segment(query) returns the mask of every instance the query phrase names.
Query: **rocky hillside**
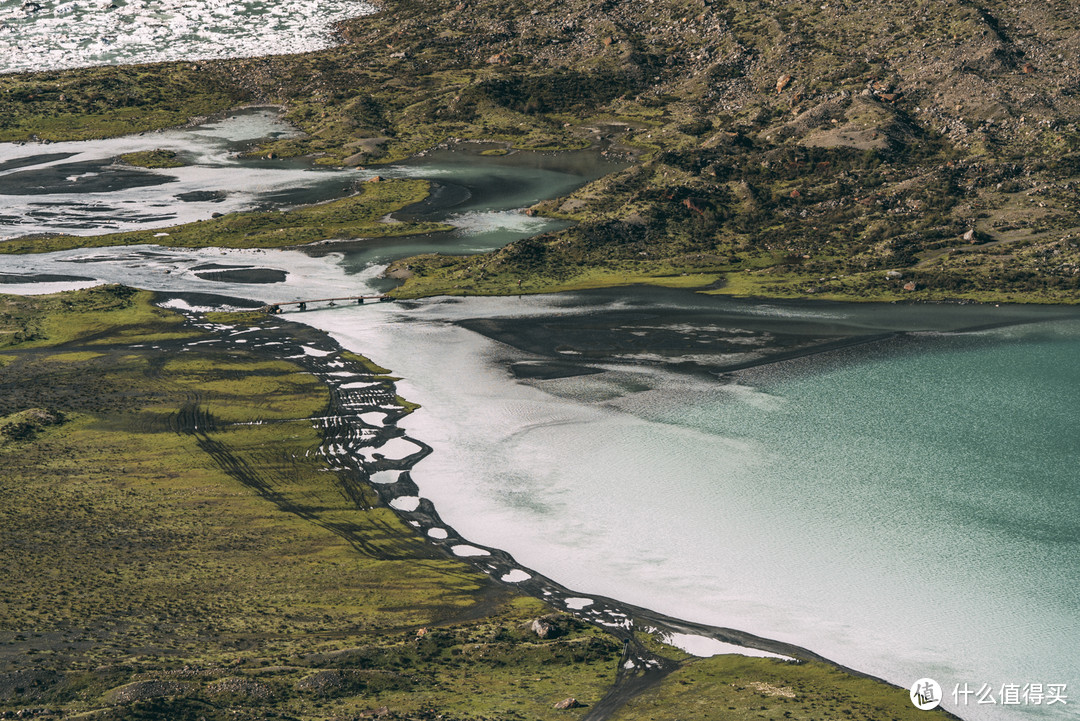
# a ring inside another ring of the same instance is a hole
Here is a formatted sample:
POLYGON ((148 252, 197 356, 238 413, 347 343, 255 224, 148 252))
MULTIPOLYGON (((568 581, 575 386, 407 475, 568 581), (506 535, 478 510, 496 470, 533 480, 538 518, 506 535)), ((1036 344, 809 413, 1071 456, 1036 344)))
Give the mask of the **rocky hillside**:
POLYGON ((1076 236, 1077 210, 1078 14, 1065 3, 864 2, 652 2, 539 3, 508 9, 509 3, 470 3, 447 7, 435 25, 422 25, 431 5, 403 14, 393 34, 377 36, 371 23, 355 22, 346 32, 358 42, 404 53, 401 63, 420 67, 436 46, 456 45, 458 64, 476 70, 473 82, 449 89, 439 108, 467 108, 483 117, 489 104, 518 112, 557 134, 560 124, 646 151, 644 163, 543 210, 581 220, 583 226, 548 238, 520 243, 490 257, 458 261, 424 259, 408 261, 417 291, 499 292, 508 275, 535 287, 567 286, 596 279, 598 269, 612 281, 643 274, 724 273, 729 292, 877 297, 992 297, 1005 293, 1021 299, 1071 299, 1080 281, 1076 236))

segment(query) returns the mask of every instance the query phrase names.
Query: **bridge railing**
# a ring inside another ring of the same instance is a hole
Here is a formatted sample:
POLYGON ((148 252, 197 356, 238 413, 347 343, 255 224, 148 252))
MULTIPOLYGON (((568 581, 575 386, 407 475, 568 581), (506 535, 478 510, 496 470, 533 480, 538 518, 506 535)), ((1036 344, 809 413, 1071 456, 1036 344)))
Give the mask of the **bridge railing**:
POLYGON ((385 295, 361 295, 341 297, 312 299, 308 300, 287 301, 272 303, 262 307, 261 311, 273 314, 279 314, 284 312, 284 306, 297 306, 297 310, 307 310, 308 304, 321 303, 326 303, 330 306, 334 306, 339 302, 355 301, 358 304, 363 304, 369 300, 374 300, 380 302, 386 302, 394 300, 389 296, 385 295))

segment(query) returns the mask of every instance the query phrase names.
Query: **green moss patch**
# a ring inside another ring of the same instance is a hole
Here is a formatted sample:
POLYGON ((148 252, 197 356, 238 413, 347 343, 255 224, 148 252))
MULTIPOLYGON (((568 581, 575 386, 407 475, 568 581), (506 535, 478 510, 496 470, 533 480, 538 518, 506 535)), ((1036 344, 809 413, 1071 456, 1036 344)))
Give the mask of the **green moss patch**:
POLYGON ((121 155, 120 160, 129 165, 153 169, 158 168, 170 168, 181 167, 185 164, 179 160, 175 151, 160 149, 134 152, 121 155))
POLYGON ((907 691, 870 679, 856 677, 817 663, 793 663, 774 659, 752 658, 736 655, 720 655, 690 662, 669 676, 659 685, 630 700, 626 706, 612 716, 612 721, 646 721, 663 718, 677 718, 686 721, 703 721, 720 718, 736 721, 776 721, 844 718, 865 721, 884 719, 907 721, 949 718, 943 711, 923 712, 910 703, 907 691))

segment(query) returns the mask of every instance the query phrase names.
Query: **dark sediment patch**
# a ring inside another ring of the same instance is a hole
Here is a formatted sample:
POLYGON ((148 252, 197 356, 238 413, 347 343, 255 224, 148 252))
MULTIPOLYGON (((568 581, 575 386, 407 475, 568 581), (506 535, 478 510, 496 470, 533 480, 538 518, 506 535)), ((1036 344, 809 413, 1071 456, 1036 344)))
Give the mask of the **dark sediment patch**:
POLYGON ((276 269, 256 268, 224 268, 211 270, 196 270, 195 275, 202 279, 216 282, 262 284, 270 284, 284 282, 288 276, 288 272, 276 269))
POLYGON ((207 293, 191 292, 170 292, 161 296, 182 300, 193 306, 210 307, 225 311, 234 310, 254 310, 264 307, 264 303, 248 299, 207 293))
POLYGON ((76 192, 87 193, 103 193, 143 187, 155 186, 175 182, 175 178, 168 175, 112 166, 111 161, 91 161, 34 168, 0 177, 0 195, 45 195, 76 192))
POLYGON ((210 191, 201 190, 176 194, 174 197, 178 200, 184 202, 223 202, 228 194, 224 191, 216 190, 210 191))
POLYGON ((0 171, 7 171, 65 159, 78 154, 71 152, 60 152, 37 155, 0 162, 0 171))
POLYGON ((30 274, 24 275, 18 274, 0 273, 0 284, 18 284, 52 282, 70 282, 93 281, 96 279, 89 277, 72 275, 52 274, 30 274))
MULTIPOLYGON (((1012 325, 1079 317, 1077 309, 1060 306, 990 306, 943 304, 857 304, 828 302, 739 300, 654 288, 635 288, 631 290, 601 290, 567 295, 580 300, 566 314, 477 318, 455 321, 459 325, 531 356, 530 362, 567 363, 570 355, 577 364, 646 365, 661 366, 684 373, 717 375, 859 346, 871 347, 888 339, 922 333, 968 333, 1012 325)), ((510 357, 511 370, 518 378, 544 378, 519 374, 516 365, 525 359, 510 357)))
POLYGON ((546 380, 596 374, 605 372, 601 369, 577 364, 541 360, 539 361, 524 361, 515 363, 510 366, 510 370, 516 378, 546 380))

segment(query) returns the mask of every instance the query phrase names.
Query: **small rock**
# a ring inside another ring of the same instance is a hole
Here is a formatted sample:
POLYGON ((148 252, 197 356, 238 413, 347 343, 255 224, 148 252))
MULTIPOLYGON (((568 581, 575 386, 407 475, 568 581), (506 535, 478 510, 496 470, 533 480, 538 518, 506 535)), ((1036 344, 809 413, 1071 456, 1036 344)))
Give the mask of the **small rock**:
POLYGON ((885 275, 887 279, 893 280, 897 280, 903 278, 903 273, 899 271, 895 270, 888 270, 885 275))
POLYGON ((530 630, 536 634, 540 639, 548 638, 551 633, 554 629, 553 625, 542 619, 535 619, 530 626, 530 630))
POLYGON ((367 182, 382 182, 383 178, 380 176, 376 175, 369 179, 367 182))
POLYGON ((504 52, 499 52, 488 57, 486 61, 488 64, 497 65, 508 65, 511 59, 510 55, 504 52))
POLYGON ((1031 63, 1026 63, 1022 69, 1024 74, 1033 74, 1036 69, 1031 63))
POLYGON ((779 77, 776 83, 776 92, 780 93, 789 85, 793 78, 791 74, 784 74, 779 77))
POLYGON ((575 698, 570 697, 558 702, 554 706, 555 709, 563 710, 583 707, 583 704, 579 703, 575 698))
POLYGON ((974 229, 970 229, 965 233, 963 234, 962 239, 968 242, 974 242, 976 238, 974 229))
POLYGON ((904 284, 903 289, 907 291, 913 291, 917 289, 917 285, 914 281, 910 281, 904 284))

